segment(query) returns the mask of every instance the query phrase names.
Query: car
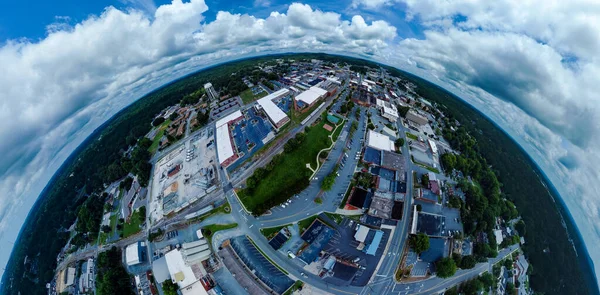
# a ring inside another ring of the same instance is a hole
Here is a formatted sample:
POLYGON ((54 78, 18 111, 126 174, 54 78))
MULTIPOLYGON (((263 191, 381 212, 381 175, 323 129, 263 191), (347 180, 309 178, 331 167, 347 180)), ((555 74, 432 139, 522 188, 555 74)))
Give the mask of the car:
POLYGON ((285 204, 281 204, 282 209, 283 208, 286 208, 285 204))

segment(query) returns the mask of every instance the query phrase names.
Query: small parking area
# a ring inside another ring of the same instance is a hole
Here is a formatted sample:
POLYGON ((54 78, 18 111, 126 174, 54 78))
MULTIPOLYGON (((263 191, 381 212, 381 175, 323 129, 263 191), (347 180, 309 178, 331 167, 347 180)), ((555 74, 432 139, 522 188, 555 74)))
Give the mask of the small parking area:
POLYGON ((390 230, 386 229, 381 229, 384 233, 383 237, 376 251, 374 256, 368 255, 362 251, 357 249, 359 242, 354 239, 356 223, 350 219, 344 218, 338 227, 336 233, 329 243, 324 249, 327 253, 348 261, 353 261, 358 258, 358 263, 361 267, 352 281, 350 285, 362 286, 366 285, 374 272, 377 265, 382 255, 389 238, 390 230))
POLYGON ((454 208, 450 208, 437 204, 432 204, 424 201, 416 200, 414 205, 420 204, 422 208, 422 212, 440 215, 444 217, 444 223, 443 227, 444 233, 443 235, 448 236, 452 234, 456 234, 456 231, 462 232, 463 230, 462 224, 460 221, 460 213, 459 209, 454 208))
POLYGON ((239 236, 234 238, 230 239, 231 244, 231 248, 235 250, 240 259, 253 273, 257 277, 271 289, 280 294, 282 293, 294 284, 294 281, 282 272, 265 258, 248 239, 246 236, 239 236))

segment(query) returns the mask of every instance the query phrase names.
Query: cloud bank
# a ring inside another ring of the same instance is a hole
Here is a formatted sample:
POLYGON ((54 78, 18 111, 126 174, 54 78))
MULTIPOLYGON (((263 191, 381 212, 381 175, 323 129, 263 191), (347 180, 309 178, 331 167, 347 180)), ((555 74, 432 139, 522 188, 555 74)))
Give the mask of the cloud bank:
MULTIPOLYGON (((374 55, 380 53, 396 35, 396 29, 384 21, 367 22, 359 15, 345 21, 338 13, 320 11, 303 4, 291 4, 285 12, 273 12, 265 19, 219 11, 215 20, 209 23, 204 22, 203 13, 209 9, 203 0, 182 1, 174 0, 171 4, 159 6, 151 15, 144 11, 132 9, 125 11, 108 6, 99 16, 92 16, 80 23, 70 25, 67 18, 57 18, 57 23, 47 26, 47 37, 39 41, 21 40, 9 40, 0 50, 0 115, 4 122, 0 128, 0 152, 3 156, 0 167, 0 237, 5 249, 10 249, 27 213, 42 189, 59 166, 82 141, 97 127, 121 109, 151 90, 171 80, 211 64, 258 53, 284 51, 324 51, 374 55)), ((0 261, 5 265, 9 254, 4 251, 0 261)))
MULTIPOLYGON (((326 52, 365 56, 423 75, 452 90, 492 118, 519 141, 548 175, 558 189, 574 217, 587 245, 600 243, 599 183, 600 151, 594 148, 600 144, 600 82, 600 74, 600 3, 589 1, 551 2, 543 1, 513 1, 355 0, 350 5, 351 11, 382 11, 401 7, 409 20, 419 20, 425 32, 423 39, 399 39, 396 28, 384 20, 367 21, 359 14, 347 17, 335 12, 320 11, 308 5, 293 3, 284 11, 275 11, 265 18, 220 11, 213 22, 205 22, 203 15, 209 8, 202 0, 175 1, 155 8, 150 1, 129 1, 142 4, 143 9, 119 10, 108 6, 102 13, 75 24, 62 17, 47 27, 47 37, 41 40, 10 40, 0 48, 0 117, 5 119, 0 127, 0 153, 3 157, 0 166, 0 242, 2 249, 10 248, 27 212, 48 180, 64 160, 93 130, 118 111, 154 88, 188 73, 216 63, 242 57, 267 53, 301 51, 326 52)), ((589 249, 594 261, 600 261, 600 252, 589 249)), ((1 254, 0 263, 6 263, 9 253, 1 254)), ((269 1, 256 1, 259 7, 269 1)))

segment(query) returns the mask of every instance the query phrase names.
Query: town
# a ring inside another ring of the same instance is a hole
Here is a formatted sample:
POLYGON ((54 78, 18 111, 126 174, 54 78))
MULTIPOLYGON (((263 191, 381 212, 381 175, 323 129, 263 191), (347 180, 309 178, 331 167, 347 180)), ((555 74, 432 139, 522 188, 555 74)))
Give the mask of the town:
POLYGON ((60 253, 54 281, 47 284, 48 294, 116 294, 121 287, 142 294, 164 295, 229 294, 533 294, 528 282, 532 268, 521 250, 525 226, 513 204, 502 196, 497 178, 475 149, 476 142, 461 129, 460 123, 444 115, 444 108, 420 96, 415 85, 382 69, 313 59, 299 60, 280 58, 258 64, 244 76, 235 76, 229 85, 220 87, 207 81, 204 87, 182 97, 179 104, 167 107, 150 122, 152 130, 141 139, 132 138, 130 148, 124 154, 135 172, 106 186, 100 206, 89 206, 89 210, 102 210, 99 229, 92 240, 81 241, 81 235, 91 232, 82 213, 69 230, 72 237, 60 253))

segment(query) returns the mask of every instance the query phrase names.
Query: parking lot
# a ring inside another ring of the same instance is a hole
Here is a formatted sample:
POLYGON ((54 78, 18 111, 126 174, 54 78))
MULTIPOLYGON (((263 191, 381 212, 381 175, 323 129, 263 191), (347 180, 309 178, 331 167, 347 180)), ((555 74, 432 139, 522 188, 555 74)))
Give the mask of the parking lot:
POLYGON ((462 232, 463 230, 462 224, 460 221, 460 213, 459 209, 454 208, 450 208, 436 204, 433 204, 419 200, 415 200, 415 205, 420 204, 422 208, 422 212, 424 212, 441 215, 445 217, 444 231, 443 235, 448 236, 449 234, 456 233, 456 231, 462 232))
POLYGON ((390 235, 390 229, 383 229, 384 235, 374 256, 369 255, 355 248, 360 244, 354 238, 356 224, 357 223, 349 219, 345 218, 336 229, 336 233, 324 250, 328 253, 342 259, 349 261, 357 261, 361 268, 357 273, 350 285, 361 286, 365 286, 373 274, 378 263, 382 255, 390 235))
POLYGON ((250 270, 256 276, 271 289, 280 294, 282 293, 294 284, 293 280, 283 273, 266 259, 247 238, 246 236, 239 236, 234 238, 230 239, 232 249, 234 249, 236 253, 243 262, 250 270))
MULTIPOLYGON (((269 140, 265 139, 273 132, 273 129, 267 118, 265 118, 253 108, 250 108, 244 112, 244 118, 236 123, 233 127, 231 134, 234 140, 235 148, 240 155, 240 158, 226 168, 230 172, 234 170, 242 163, 249 158, 269 140)), ((274 133, 269 136, 274 139, 274 133)))

